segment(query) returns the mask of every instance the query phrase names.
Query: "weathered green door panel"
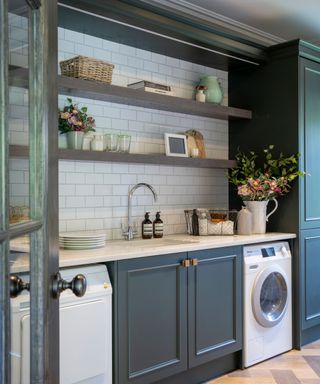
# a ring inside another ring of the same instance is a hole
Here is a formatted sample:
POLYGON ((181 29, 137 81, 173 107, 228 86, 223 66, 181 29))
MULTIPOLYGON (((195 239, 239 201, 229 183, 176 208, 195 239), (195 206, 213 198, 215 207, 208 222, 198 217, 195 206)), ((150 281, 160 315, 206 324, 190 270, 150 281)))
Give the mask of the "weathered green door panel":
POLYGON ((187 269, 181 266, 181 262, 188 256, 184 253, 178 254, 123 261, 118 263, 118 337, 119 342, 118 359, 118 371, 119 383, 151 383, 187 369, 187 269))
POLYGON ((319 197, 320 191, 320 169, 319 165, 320 153, 320 64, 309 60, 301 59, 300 63, 301 85, 303 92, 301 111, 302 115, 301 140, 302 165, 306 175, 302 180, 301 219, 301 228, 305 229, 310 228, 315 228, 320 226, 320 201, 319 197))
POLYGON ((320 245, 320 229, 301 231, 300 256, 301 254, 301 280, 302 286, 301 285, 302 314, 301 312, 302 320, 302 328, 303 330, 320 324, 320 245))
POLYGON ((198 265, 189 268, 188 275, 189 293, 188 300, 189 342, 189 366, 192 367, 196 366, 241 349, 242 339, 242 326, 241 311, 242 295, 241 270, 242 272, 240 247, 232 247, 213 250, 198 251, 189 253, 189 258, 198 260, 198 265))

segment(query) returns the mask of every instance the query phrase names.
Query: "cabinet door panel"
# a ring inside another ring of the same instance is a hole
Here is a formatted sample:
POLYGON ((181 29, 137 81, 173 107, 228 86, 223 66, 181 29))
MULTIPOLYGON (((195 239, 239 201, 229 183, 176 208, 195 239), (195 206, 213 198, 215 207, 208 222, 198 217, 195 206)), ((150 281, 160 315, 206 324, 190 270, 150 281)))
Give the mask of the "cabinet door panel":
POLYGON ((119 330, 119 383, 149 383, 187 369, 187 269, 181 266, 181 261, 186 258, 186 254, 146 258, 132 261, 119 262, 119 314, 118 318, 119 330))
POLYGON ((320 249, 320 229, 315 230, 301 231, 301 269, 302 303, 302 328, 306 329, 320 324, 320 249))
POLYGON ((302 169, 306 172, 306 176, 301 179, 302 187, 302 200, 301 209, 302 213, 301 218, 302 222, 300 227, 305 228, 315 228, 320 226, 320 201, 319 197, 320 191, 320 166, 319 168, 320 157, 320 68, 319 64, 306 60, 301 60, 301 72, 302 82, 304 86, 302 102, 303 120, 303 128, 301 132, 301 141, 302 139, 301 151, 303 155, 301 161, 302 165, 302 169))
POLYGON ((194 267, 189 267, 189 294, 188 298, 189 330, 189 365, 192 367, 207 362, 216 358, 235 351, 241 349, 241 302, 242 298, 241 291, 241 263, 240 248, 225 248, 227 249, 212 250, 193 252, 188 257, 198 259, 198 265, 194 267))

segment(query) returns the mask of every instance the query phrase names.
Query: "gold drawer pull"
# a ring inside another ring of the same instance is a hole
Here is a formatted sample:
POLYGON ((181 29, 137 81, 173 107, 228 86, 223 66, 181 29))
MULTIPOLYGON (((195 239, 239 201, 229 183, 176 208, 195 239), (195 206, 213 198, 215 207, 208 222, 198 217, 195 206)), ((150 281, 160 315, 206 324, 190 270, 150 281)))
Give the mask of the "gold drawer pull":
POLYGON ((182 265, 183 267, 187 267, 187 269, 190 265, 190 260, 188 259, 186 259, 182 261, 182 265))
POLYGON ((197 266, 198 264, 198 259, 194 258, 196 259, 191 259, 191 265, 193 266, 197 266))

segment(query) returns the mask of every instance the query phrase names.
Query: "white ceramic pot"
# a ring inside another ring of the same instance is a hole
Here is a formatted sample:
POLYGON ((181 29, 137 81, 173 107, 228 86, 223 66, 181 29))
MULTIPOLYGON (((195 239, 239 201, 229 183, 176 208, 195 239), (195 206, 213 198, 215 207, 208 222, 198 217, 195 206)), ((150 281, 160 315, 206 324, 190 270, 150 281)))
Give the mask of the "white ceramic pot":
POLYGON ((66 133, 67 137, 68 148, 71 149, 76 149, 81 150, 82 148, 84 133, 85 132, 77 131, 70 131, 66 133))
POLYGON ((252 233, 255 234, 262 234, 266 232, 266 221, 267 223, 269 217, 276 211, 278 207, 278 203, 276 199, 275 198, 271 199, 274 201, 275 205, 274 209, 268 214, 267 213, 267 206, 269 202, 270 201, 246 201, 245 204, 249 210, 252 214, 252 233))

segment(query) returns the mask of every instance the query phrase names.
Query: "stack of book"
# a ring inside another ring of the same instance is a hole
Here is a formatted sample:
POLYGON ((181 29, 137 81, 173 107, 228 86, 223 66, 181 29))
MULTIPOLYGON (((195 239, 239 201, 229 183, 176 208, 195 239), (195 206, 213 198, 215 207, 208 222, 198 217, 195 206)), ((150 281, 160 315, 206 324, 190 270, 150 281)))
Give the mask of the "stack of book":
POLYGON ((138 90, 143 90, 147 92, 150 92, 162 94, 171 96, 174 94, 173 93, 170 86, 165 85, 152 82, 143 80, 138 82, 132 83, 127 85, 127 87, 138 90))

